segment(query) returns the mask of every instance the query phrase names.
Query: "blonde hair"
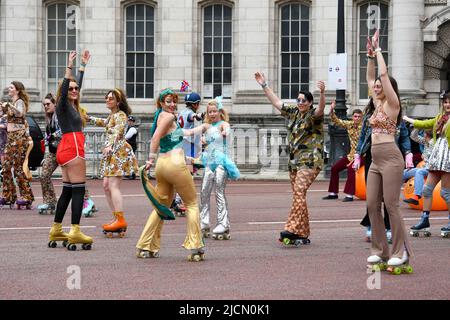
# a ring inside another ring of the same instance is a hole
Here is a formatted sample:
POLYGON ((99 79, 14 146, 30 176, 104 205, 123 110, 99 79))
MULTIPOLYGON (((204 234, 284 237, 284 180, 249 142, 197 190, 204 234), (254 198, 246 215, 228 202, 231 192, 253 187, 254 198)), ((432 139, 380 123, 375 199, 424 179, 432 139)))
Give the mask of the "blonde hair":
POLYGON ((226 122, 229 122, 229 116, 227 112, 224 108, 219 109, 217 101, 214 99, 208 102, 206 110, 206 114, 204 122, 210 124, 212 123, 212 120, 209 118, 208 111, 209 106, 215 106, 219 111, 221 119, 226 122))
MULTIPOLYGON (((78 97, 74 102, 75 108, 80 115, 80 116, 82 123, 82 127, 85 127, 86 125, 86 120, 84 116, 85 112, 86 114, 86 109, 84 109, 84 113, 83 115, 83 110, 80 106, 80 88, 78 92, 78 97)), ((61 79, 58 84, 57 94, 56 103, 58 104, 61 97, 62 85, 63 81, 61 79)), ((70 82, 72 82, 76 83, 78 87, 78 84, 75 78, 71 77, 68 79, 70 84, 70 82)))

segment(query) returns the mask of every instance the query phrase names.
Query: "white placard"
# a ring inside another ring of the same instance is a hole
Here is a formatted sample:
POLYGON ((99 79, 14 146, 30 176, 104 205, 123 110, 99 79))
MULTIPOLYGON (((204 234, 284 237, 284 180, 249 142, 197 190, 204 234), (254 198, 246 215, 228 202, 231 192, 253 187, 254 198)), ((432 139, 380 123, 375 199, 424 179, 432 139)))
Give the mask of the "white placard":
POLYGON ((347 90, 347 53, 329 54, 328 78, 328 88, 326 89, 333 90, 347 90))

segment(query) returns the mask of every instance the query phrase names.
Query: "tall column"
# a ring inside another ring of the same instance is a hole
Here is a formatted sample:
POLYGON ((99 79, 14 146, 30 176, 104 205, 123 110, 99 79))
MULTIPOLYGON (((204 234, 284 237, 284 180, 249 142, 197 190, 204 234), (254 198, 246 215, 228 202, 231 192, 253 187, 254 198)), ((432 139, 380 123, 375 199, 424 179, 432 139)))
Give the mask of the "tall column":
POLYGON ((420 19, 424 16, 424 4, 423 0, 394 0, 392 7, 392 39, 391 44, 392 60, 389 64, 392 69, 392 75, 397 81, 402 95, 420 95, 423 93, 424 63, 423 59, 424 45, 420 19))

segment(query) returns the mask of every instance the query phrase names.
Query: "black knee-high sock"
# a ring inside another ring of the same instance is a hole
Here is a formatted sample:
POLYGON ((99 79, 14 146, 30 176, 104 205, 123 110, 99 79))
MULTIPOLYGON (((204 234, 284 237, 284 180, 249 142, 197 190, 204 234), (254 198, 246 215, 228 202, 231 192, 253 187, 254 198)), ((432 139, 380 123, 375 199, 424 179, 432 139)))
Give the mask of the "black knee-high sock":
POLYGON ((72 184, 69 182, 63 182, 63 189, 57 203, 55 215, 54 222, 58 223, 62 223, 64 216, 72 197, 72 184))
POLYGON ((72 224, 79 224, 80 222, 83 206, 85 190, 85 183, 73 183, 72 186, 72 202, 71 206, 72 212, 72 224))

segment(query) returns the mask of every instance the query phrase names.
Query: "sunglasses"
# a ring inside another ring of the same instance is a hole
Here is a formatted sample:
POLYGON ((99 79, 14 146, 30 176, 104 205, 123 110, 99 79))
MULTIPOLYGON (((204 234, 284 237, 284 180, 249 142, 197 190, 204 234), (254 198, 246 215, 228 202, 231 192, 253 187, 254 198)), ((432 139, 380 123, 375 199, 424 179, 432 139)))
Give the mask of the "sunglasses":
POLYGON ((72 92, 73 91, 78 91, 79 89, 79 87, 69 87, 69 89, 68 90, 72 92))
POLYGON ((111 101, 114 100, 114 97, 110 97, 109 96, 105 97, 106 102, 107 101, 111 101))
POLYGON ((308 102, 308 100, 301 98, 300 99, 296 99, 297 103, 300 104, 308 102))
POLYGON ((43 103, 42 105, 46 107, 47 106, 51 105, 51 103, 43 103))

